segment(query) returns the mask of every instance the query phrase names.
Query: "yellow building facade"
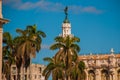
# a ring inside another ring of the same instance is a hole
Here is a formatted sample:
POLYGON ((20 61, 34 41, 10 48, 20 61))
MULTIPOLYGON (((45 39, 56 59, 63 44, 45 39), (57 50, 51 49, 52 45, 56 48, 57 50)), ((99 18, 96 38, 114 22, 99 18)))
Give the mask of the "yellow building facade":
POLYGON ((79 60, 84 62, 86 67, 85 69, 86 75, 86 80, 120 80, 120 54, 114 54, 114 52, 112 48, 111 51, 109 54, 93 55, 91 54, 92 55, 87 55, 79 56, 79 60))

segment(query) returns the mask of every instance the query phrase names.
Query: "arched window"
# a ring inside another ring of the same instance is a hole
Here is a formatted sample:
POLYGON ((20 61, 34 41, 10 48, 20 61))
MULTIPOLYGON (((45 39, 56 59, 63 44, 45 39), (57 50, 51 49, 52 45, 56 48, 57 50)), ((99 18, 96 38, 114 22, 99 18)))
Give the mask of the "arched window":
POLYGON ((110 80, 110 79, 109 75, 108 70, 102 70, 101 73, 101 80, 110 80))
POLYGON ((89 70, 88 73, 88 80, 95 80, 95 72, 93 70, 89 70))
POLYGON ((117 72, 118 79, 116 80, 120 80, 120 68, 117 72))

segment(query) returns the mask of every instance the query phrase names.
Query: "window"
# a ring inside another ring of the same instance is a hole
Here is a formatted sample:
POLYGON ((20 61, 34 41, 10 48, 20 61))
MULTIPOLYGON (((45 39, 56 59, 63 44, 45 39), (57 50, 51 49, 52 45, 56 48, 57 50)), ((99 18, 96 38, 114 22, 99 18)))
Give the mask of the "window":
POLYGON ((13 75, 13 79, 16 80, 16 75, 13 75))
POLYGON ((12 74, 16 74, 16 67, 12 67, 12 74))
POLYGON ((25 72, 27 72, 27 68, 25 68, 25 72))
POLYGON ((24 80, 27 80, 27 75, 26 74, 24 78, 26 79, 24 80))
POLYGON ((35 80, 37 77, 37 75, 35 75, 35 80))
POLYGON ((30 73, 28 76, 29 80, 30 78, 30 73))
POLYGON ((41 78, 41 75, 39 75, 39 78, 41 78))
POLYGON ((39 67, 39 71, 41 74, 42 70, 41 67, 39 67))
POLYGON ((16 67, 13 67, 13 70, 16 70, 16 67))

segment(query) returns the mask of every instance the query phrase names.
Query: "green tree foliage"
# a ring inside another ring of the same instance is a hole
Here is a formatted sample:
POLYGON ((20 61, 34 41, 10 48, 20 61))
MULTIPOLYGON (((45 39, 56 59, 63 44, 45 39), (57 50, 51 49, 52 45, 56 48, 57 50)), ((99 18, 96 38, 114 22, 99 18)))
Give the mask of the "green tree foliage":
MULTIPOLYGON (((30 60, 32 57, 36 57, 36 52, 39 52, 41 48, 42 38, 45 38, 46 36, 46 35, 43 31, 37 30, 37 26, 35 25, 31 25, 33 26, 27 26, 25 30, 17 29, 16 30, 17 34, 18 32, 19 34, 17 37, 13 38, 12 37, 10 34, 11 33, 5 32, 3 35, 3 44, 4 42, 3 51, 3 56, 4 58, 7 54, 8 58, 8 59, 12 59, 7 61, 11 61, 9 63, 9 65, 11 65, 13 60, 15 60, 14 63, 15 61, 18 71, 18 79, 16 80, 20 80, 20 74, 19 76, 21 66, 25 67, 27 70, 27 68, 30 64, 30 60)), ((3 66, 5 66, 4 63, 3 66)))
POLYGON ((36 52, 39 52, 41 48, 42 37, 43 38, 47 37, 45 36, 47 35, 43 32, 39 30, 38 32, 36 28, 38 27, 35 25, 32 26, 27 26, 25 30, 17 29, 16 32, 19 33, 19 37, 18 35, 15 39, 16 43, 18 43, 17 46, 17 51, 16 55, 17 61, 16 60, 17 63, 16 64, 19 70, 20 68, 23 64, 23 68, 24 66, 27 70, 27 68, 30 64, 30 58, 35 57, 36 57, 36 52))
POLYGON ((15 56, 14 58, 15 54, 14 56, 15 51, 14 44, 14 40, 9 32, 4 32, 3 35, 3 46, 4 44, 3 49, 3 57, 2 64, 3 68, 2 66, 3 74, 6 75, 7 80, 10 80, 10 74, 11 64, 14 64, 15 62, 15 56))
MULTIPOLYGON (((59 78, 60 80, 64 79, 63 80, 67 79, 65 80, 78 80, 82 77, 79 77, 80 75, 83 76, 84 70, 85 66, 83 62, 79 62, 78 59, 78 53, 80 50, 80 48, 76 43, 80 42, 80 39, 77 37, 66 36, 66 37, 59 36, 55 38, 55 43, 52 45, 51 45, 50 49, 53 50, 57 50, 59 51, 55 54, 54 58, 55 62, 59 62, 57 63, 58 65, 60 70, 61 69, 63 70, 61 71, 64 76, 61 77, 63 78, 59 78), (65 66, 61 68, 61 66, 59 66, 60 63, 61 65, 61 63, 65 66)), ((54 69, 50 69, 48 68, 50 63, 52 62, 49 62, 49 63, 44 71, 44 73, 48 73, 46 72, 48 71, 52 71, 51 72, 52 75, 56 74, 56 76, 59 74, 53 73, 54 69), (47 71, 46 70, 47 68, 47 71)), ((48 74, 44 74, 45 76, 48 74)), ((53 75, 52 78, 54 79, 53 75)), ((49 73, 49 75, 47 77, 51 74, 49 73)), ((58 80, 57 78, 56 80, 58 80)))
POLYGON ((49 77, 52 72, 52 76, 53 80, 57 80, 60 79, 64 80, 64 74, 63 70, 65 66, 64 64, 58 61, 55 61, 55 58, 46 57, 45 59, 44 57, 44 61, 48 61, 49 63, 43 72, 43 76, 45 76, 45 80, 48 80, 49 77))

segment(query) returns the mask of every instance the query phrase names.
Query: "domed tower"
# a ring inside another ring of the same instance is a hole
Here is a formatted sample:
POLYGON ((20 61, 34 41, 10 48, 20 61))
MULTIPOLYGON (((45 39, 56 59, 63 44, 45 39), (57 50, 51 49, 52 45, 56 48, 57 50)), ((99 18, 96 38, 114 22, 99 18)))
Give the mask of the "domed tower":
POLYGON ((65 18, 62 24, 62 36, 65 37, 69 35, 69 36, 73 36, 71 34, 71 25, 69 20, 68 19, 68 8, 67 6, 64 10, 65 16, 65 18))
POLYGON ((3 36, 2 38, 3 32, 3 24, 7 23, 9 21, 5 19, 3 19, 2 12, 2 0, 0 0, 0 80, 2 80, 2 42, 3 36))

